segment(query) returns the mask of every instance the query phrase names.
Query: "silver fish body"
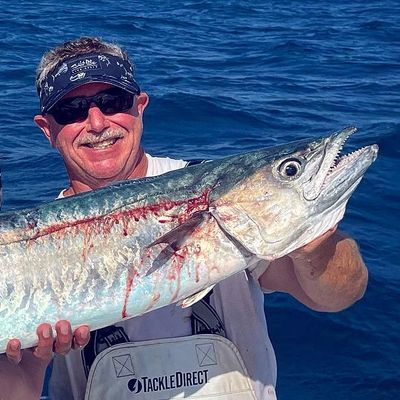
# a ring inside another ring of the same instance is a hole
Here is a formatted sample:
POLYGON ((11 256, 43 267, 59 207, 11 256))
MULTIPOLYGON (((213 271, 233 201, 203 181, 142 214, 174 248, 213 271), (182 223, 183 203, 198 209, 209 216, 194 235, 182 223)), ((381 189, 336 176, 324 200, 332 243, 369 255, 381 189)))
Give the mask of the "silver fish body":
POLYGON ((121 182, 101 189, 54 201, 31 209, 0 214, 0 352, 4 352, 9 338, 20 338, 23 348, 32 346, 37 342, 36 327, 43 322, 54 324, 61 319, 70 320, 73 327, 86 324, 95 329, 183 300, 246 268, 261 259, 274 260, 306 244, 332 227, 342 218, 346 203, 368 167, 376 159, 377 145, 367 146, 347 156, 338 157, 342 144, 355 129, 348 128, 323 139, 301 141, 230 157, 171 172, 158 177, 121 182))

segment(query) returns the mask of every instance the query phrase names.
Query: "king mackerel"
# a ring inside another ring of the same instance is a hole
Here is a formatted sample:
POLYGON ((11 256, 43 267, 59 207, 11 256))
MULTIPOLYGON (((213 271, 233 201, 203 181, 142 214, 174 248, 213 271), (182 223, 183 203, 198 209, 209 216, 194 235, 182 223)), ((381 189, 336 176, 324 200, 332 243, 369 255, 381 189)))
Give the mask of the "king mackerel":
POLYGON ((85 324, 95 329, 177 302, 187 306, 198 300, 216 283, 251 266, 260 259, 275 260, 308 243, 333 227, 342 219, 347 202, 368 168, 377 157, 378 145, 366 146, 348 155, 339 155, 342 145, 356 128, 347 128, 326 138, 299 141, 234 156, 170 172, 161 176, 120 182, 107 187, 58 200, 30 209, 0 214, 0 351, 4 352, 9 339, 19 337, 23 348, 34 346, 37 341, 36 326, 45 321, 54 325, 60 319, 70 320, 73 327, 85 324))

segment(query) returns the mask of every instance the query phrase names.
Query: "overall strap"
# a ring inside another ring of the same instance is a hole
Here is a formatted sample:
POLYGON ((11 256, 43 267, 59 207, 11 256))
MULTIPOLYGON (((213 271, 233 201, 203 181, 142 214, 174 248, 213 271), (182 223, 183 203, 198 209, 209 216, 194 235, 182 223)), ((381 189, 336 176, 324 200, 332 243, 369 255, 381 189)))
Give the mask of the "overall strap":
POLYGON ((200 334, 216 334, 221 336, 226 337, 225 329, 222 321, 216 311, 210 303, 210 297, 212 294, 211 290, 205 297, 191 306, 192 308, 191 322, 192 332, 193 335, 200 334))

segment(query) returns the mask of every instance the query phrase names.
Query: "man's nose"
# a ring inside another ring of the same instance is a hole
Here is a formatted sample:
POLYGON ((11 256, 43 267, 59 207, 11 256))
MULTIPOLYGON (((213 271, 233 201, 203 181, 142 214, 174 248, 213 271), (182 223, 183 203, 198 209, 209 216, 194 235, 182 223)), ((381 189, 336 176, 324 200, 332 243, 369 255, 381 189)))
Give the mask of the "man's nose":
POLYGON ((89 108, 88 112, 87 123, 86 127, 87 131, 96 132, 102 132, 105 128, 109 128, 110 124, 107 118, 97 106, 94 105, 89 108))

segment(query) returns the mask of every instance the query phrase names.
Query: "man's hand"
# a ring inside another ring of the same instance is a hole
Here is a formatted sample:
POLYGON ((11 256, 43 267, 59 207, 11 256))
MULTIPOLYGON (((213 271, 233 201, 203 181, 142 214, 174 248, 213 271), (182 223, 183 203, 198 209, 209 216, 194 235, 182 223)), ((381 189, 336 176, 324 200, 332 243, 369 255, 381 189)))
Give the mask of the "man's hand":
POLYGON ((89 327, 85 326, 79 326, 73 334, 69 321, 58 321, 55 327, 56 333, 56 337, 54 338, 52 329, 50 324, 42 324, 37 328, 38 344, 35 348, 21 350, 21 342, 17 339, 13 339, 8 342, 6 355, 0 355, 0 400, 23 400, 38 399, 41 393, 46 369, 52 358, 53 352, 66 355, 71 349, 84 347, 88 342, 90 335, 89 327))
POLYGON ((288 293, 305 305, 317 311, 339 311, 349 306, 362 297, 365 291, 368 279, 368 273, 357 246, 356 242, 347 235, 339 231, 335 227, 305 246, 292 252, 289 255, 273 261, 263 275, 259 278, 260 284, 264 289, 288 293))

